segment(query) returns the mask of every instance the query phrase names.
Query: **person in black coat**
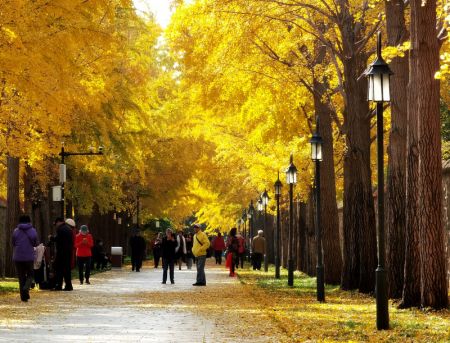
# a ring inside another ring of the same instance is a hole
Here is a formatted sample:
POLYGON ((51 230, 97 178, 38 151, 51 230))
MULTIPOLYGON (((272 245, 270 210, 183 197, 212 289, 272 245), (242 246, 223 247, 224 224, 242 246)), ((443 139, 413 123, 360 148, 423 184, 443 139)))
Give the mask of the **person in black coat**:
POLYGON ((130 237, 131 259, 132 267, 132 271, 136 270, 136 272, 140 272, 140 270, 142 266, 143 259, 145 255, 146 245, 145 239, 139 234, 139 231, 135 231, 131 237, 130 237))
POLYGON ((59 290, 72 291, 73 289, 71 277, 71 262, 74 244, 72 230, 65 222, 63 218, 57 218, 54 223, 56 228, 56 235, 52 239, 55 243, 56 248, 55 265, 55 290, 59 290), (64 289, 62 288, 63 280, 64 280, 65 285, 64 289))
POLYGON ((176 257, 176 253, 175 251, 177 246, 177 242, 175 238, 171 229, 166 229, 166 237, 163 238, 161 246, 161 251, 163 266, 163 279, 162 283, 166 285, 167 277, 167 270, 170 269, 170 276, 171 284, 174 284, 174 264, 176 257))

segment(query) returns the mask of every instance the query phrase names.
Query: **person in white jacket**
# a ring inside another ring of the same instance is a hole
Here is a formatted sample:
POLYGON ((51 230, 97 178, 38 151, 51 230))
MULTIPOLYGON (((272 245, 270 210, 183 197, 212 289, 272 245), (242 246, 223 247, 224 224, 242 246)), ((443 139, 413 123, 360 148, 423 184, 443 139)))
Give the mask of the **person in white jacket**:
POLYGON ((181 266, 184 261, 185 263, 185 257, 187 253, 186 245, 186 241, 182 231, 181 228, 178 232, 176 239, 177 243, 176 251, 176 257, 177 263, 179 266, 179 270, 181 270, 181 266))

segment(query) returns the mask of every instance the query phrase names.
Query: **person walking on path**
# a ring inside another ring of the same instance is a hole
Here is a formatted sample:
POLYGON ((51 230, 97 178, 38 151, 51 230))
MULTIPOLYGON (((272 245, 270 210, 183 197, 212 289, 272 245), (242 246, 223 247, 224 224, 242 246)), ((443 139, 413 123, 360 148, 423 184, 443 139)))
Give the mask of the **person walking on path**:
POLYGON ((88 228, 85 224, 80 227, 80 231, 77 235, 75 241, 76 253, 78 268, 79 275, 80 285, 82 285, 85 277, 86 284, 90 284, 89 278, 90 278, 92 251, 93 245, 94 245, 92 236, 89 232, 88 228), (84 279, 83 277, 84 269, 85 269, 84 279))
POLYGON ((192 234, 188 234, 186 237, 186 252, 187 250, 186 256, 186 260, 187 268, 188 270, 192 269, 193 261, 193 256, 192 252, 193 244, 192 238, 193 240, 192 234))
POLYGON ((161 257, 161 246, 163 237, 163 233, 161 232, 159 232, 153 243, 152 252, 153 252, 154 264, 154 268, 158 269, 160 259, 161 257))
POLYGON ((241 233, 239 232, 236 236, 238 240, 238 249, 236 261, 236 268, 238 268, 240 262, 240 266, 242 270, 244 267, 244 258, 246 249, 245 240, 241 233))
POLYGON ((236 228, 232 228, 229 233, 229 236, 227 240, 227 261, 226 266, 229 267, 230 271, 229 276, 234 278, 235 274, 235 267, 238 254, 239 244, 238 238, 236 236, 237 229, 236 228))
POLYGON ((192 251, 197 260, 197 274, 196 281, 192 286, 206 286, 206 278, 204 269, 206 260, 207 249, 209 248, 210 244, 209 240, 206 234, 203 232, 198 224, 194 224, 194 228, 195 234, 193 240, 193 247, 192 251))
POLYGON ((20 297, 23 302, 27 302, 30 298, 29 294, 29 290, 33 281, 34 264, 35 254, 34 248, 38 246, 39 242, 36 229, 32 226, 30 217, 28 215, 24 215, 19 218, 19 223, 12 235, 13 255, 13 259, 17 271, 19 284, 20 297))
POLYGON ((55 279, 55 290, 62 290, 63 279, 65 284, 64 291, 72 291, 73 289, 71 275, 71 264, 73 252, 74 244, 72 233, 72 229, 65 223, 63 218, 57 218, 54 223, 56 227, 56 235, 52 239, 56 242, 55 270, 56 274, 55 279))
POLYGON ((166 237, 162 238, 161 249, 162 257, 163 273, 163 277, 162 284, 166 284, 167 278, 167 270, 170 269, 170 278, 171 284, 174 284, 174 264, 176 256, 176 252, 175 251, 177 247, 177 243, 172 231, 169 227, 166 231, 166 237))
POLYGON ((187 253, 186 246, 186 241, 182 231, 181 228, 178 232, 176 239, 177 240, 176 257, 177 262, 179 266, 179 270, 181 270, 182 263, 185 261, 186 253, 187 253))
POLYGON ((223 251, 226 248, 224 240, 222 236, 221 232, 218 232, 217 236, 213 239, 212 243, 212 247, 214 251, 215 260, 216 262, 216 266, 217 264, 221 265, 222 261, 222 255, 223 251))
POLYGON ((132 267, 132 271, 136 270, 136 272, 140 272, 140 270, 142 266, 143 259, 145 255, 146 244, 144 239, 140 234, 138 230, 135 230, 130 238, 131 258, 132 267))
POLYGON ((266 242, 264 237, 263 236, 263 230, 259 230, 258 235, 253 238, 252 243, 252 252, 253 270, 260 270, 261 268, 261 263, 262 259, 266 252, 266 242))

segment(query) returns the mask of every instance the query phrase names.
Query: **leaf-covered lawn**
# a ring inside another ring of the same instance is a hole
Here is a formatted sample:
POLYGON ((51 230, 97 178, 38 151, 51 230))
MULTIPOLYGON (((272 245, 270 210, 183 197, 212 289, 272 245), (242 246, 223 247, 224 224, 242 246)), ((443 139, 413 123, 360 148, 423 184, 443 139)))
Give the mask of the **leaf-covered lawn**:
POLYGON ((434 312, 421 311, 417 309, 407 310, 400 310, 390 301, 390 323, 391 329, 386 331, 377 331, 375 326, 376 318, 375 298, 355 292, 342 291, 336 286, 326 286, 326 303, 320 303, 316 301, 316 279, 297 272, 295 274, 294 288, 287 287, 287 271, 282 269, 282 277, 279 281, 273 278, 274 270, 270 269, 268 273, 247 270, 239 270, 238 274, 242 283, 256 286, 255 297, 269 315, 284 331, 294 341, 349 341, 382 342, 450 342, 450 314, 449 310, 434 312))
POLYGON ((12 278, 8 278, 4 279, 0 278, 0 293, 18 291, 19 289, 18 281, 17 280, 12 278))

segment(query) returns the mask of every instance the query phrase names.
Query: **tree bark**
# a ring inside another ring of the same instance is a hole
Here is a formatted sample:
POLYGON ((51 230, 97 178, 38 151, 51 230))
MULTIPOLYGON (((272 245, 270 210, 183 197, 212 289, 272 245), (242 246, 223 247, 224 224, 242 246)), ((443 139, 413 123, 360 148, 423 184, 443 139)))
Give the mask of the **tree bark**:
POLYGON ((19 182, 19 159, 15 157, 7 157, 7 208, 5 224, 5 242, 6 247, 5 252, 5 276, 11 277, 15 275, 14 265, 12 261, 12 255, 13 251, 11 241, 13 231, 18 223, 20 213, 19 182))
POLYGON ((340 243, 339 226, 339 222, 336 199, 336 188, 334 164, 332 122, 331 113, 329 108, 322 100, 327 88, 326 82, 320 83, 314 80, 314 103, 316 116, 319 118, 319 132, 323 139, 323 159, 321 163, 320 188, 322 202, 321 203, 322 233, 322 241, 324 256, 324 261, 325 283, 332 284, 339 284, 341 280, 342 264, 342 256, 340 243))
POLYGON ((302 272, 306 273, 307 269, 307 249, 306 245, 307 241, 307 237, 306 216, 306 203, 304 202, 300 202, 299 205, 299 221, 300 245, 300 252, 299 250, 300 260, 299 268, 302 272))
POLYGON ((358 42, 362 41, 364 32, 361 28, 366 24, 359 21, 357 26, 355 20, 350 11, 350 6, 348 0, 340 0, 338 22, 339 30, 342 36, 343 73, 344 81, 343 85, 345 106, 344 117, 344 125, 347 150, 344 157, 344 204, 343 217, 344 235, 343 268, 341 284, 342 289, 358 289, 363 293, 370 293, 374 291, 375 285, 376 253, 376 227, 372 189, 370 163, 370 147, 371 141, 369 108, 367 98, 367 82, 364 78, 360 78, 367 66, 367 57, 365 53, 358 50, 358 42))
POLYGON ((307 214, 308 212, 307 221, 308 225, 307 226, 307 247, 308 245, 307 254, 307 258, 308 262, 307 267, 307 274, 310 276, 315 276, 316 274, 317 255, 316 251, 317 246, 315 236, 315 227, 314 204, 313 191, 314 190, 310 189, 307 207, 307 214))
MULTIPOLYGON (((406 148, 407 126, 407 111, 408 59, 404 57, 396 57, 389 63, 394 75, 391 79, 391 130, 389 138, 386 201, 386 211, 387 257, 386 261, 389 289, 389 298, 401 298, 402 294, 404 277, 406 217, 406 148)), ((385 1, 387 34, 388 44, 393 47, 403 43, 409 38, 404 16, 405 6, 403 0, 385 1)))
POLYGON ((417 82, 414 86, 421 90, 415 92, 418 104, 415 110, 419 119, 419 154, 420 158, 419 169, 419 197, 420 201, 419 212, 419 221, 421 276, 421 306, 439 309, 448 307, 448 296, 443 225, 442 218, 442 177, 441 144, 440 109, 439 110, 440 90, 439 81, 434 78, 435 73, 439 70, 439 43, 437 38, 436 21, 436 1, 429 0, 425 3, 421 0, 411 0, 411 16, 417 16, 416 26, 410 30, 417 49, 417 65, 421 67, 414 70, 417 75, 417 82))

